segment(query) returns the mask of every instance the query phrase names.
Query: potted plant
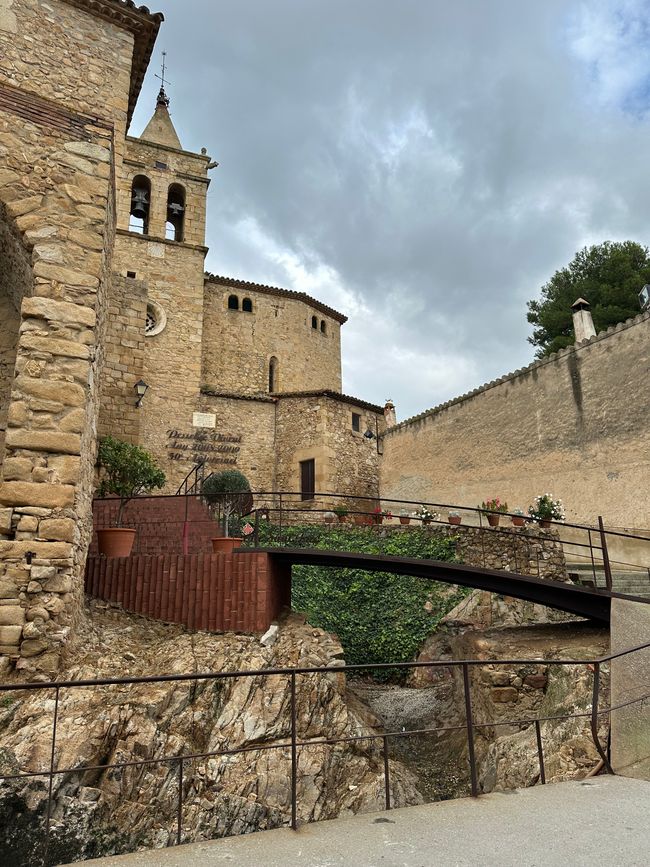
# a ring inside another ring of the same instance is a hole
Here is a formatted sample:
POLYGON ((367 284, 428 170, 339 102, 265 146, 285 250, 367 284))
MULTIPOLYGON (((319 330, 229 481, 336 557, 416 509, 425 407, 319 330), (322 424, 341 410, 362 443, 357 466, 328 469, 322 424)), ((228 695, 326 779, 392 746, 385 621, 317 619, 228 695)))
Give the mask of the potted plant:
POLYGON ((381 524, 385 518, 391 520, 393 515, 389 511, 385 511, 379 506, 373 510, 372 517, 372 523, 377 524, 381 524))
POLYGON ((165 474, 158 468, 150 454, 138 446, 118 440, 109 436, 100 440, 98 455, 101 477, 97 492, 97 497, 116 496, 120 499, 114 527, 97 531, 99 553, 111 557, 128 557, 131 553, 136 533, 135 529, 122 527, 124 508, 130 500, 147 492, 164 487, 166 480, 165 474))
POLYGON ((210 507, 216 514, 222 530, 223 536, 212 538, 213 553, 231 553, 233 549, 241 545, 242 536, 230 536, 231 522, 236 521, 238 527, 240 516, 249 514, 253 507, 253 500, 248 480, 239 470, 227 470, 210 475, 204 480, 201 491, 202 495, 210 507))
POLYGON ((511 519, 513 525, 519 527, 524 526, 525 522, 525 516, 524 511, 518 508, 514 508, 512 512, 511 519))
POLYGON ((432 521, 436 520, 440 517, 438 513, 431 512, 426 506, 422 505, 417 509, 415 513, 415 517, 420 520, 423 525, 429 525, 432 521))
POLYGON ((337 515, 332 511, 326 511, 324 514, 324 520, 326 524, 331 524, 337 521, 337 515))
POLYGON ((408 511, 402 511, 399 515, 399 520, 400 524, 405 525, 410 525, 411 516, 408 511))
POLYGON ((502 503, 498 497, 496 498, 492 498, 478 506, 478 510, 486 515, 489 525, 495 527, 499 525, 500 519, 500 515, 508 511, 507 503, 502 503))
POLYGON ((456 525, 460 525, 462 520, 460 513, 456 511, 448 511, 448 520, 449 524, 456 525))
POLYGON ((333 513, 337 516, 339 523, 345 523, 349 513, 349 510, 345 507, 341 505, 337 505, 332 509, 333 513))
POLYGON ((545 528, 550 527, 552 521, 563 521, 565 516, 564 512, 564 508, 561 500, 553 500, 552 494, 548 493, 534 497, 534 505, 531 505, 528 510, 530 517, 538 521, 540 527, 545 528))

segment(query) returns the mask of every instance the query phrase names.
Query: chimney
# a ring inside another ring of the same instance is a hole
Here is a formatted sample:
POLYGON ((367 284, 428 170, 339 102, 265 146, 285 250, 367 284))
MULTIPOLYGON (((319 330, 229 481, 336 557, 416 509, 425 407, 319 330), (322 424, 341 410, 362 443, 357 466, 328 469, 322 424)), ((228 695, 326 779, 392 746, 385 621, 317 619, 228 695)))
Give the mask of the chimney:
POLYGON ((396 415, 395 406, 392 400, 388 399, 385 405, 384 410, 384 414, 386 426, 387 430, 388 429, 396 425, 396 415))
POLYGON ((590 310, 590 305, 585 299, 579 298, 571 307, 573 318, 575 337, 575 342, 580 343, 596 335, 596 332, 590 310))

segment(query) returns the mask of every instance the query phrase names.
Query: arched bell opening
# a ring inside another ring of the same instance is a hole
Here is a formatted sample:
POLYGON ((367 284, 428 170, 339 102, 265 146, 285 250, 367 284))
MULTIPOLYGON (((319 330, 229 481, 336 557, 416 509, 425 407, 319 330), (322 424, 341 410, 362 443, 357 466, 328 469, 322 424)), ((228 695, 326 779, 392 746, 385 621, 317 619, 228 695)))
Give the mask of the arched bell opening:
POLYGON ((31 294, 33 279, 31 265, 31 257, 22 240, 20 233, 0 202, 0 479, 3 478, 2 468, 5 452, 5 440, 12 387, 14 379, 21 318, 21 308, 23 299, 31 294))
POLYGON ((186 198, 185 190, 180 184, 172 184, 169 188, 167 206, 166 231, 166 239, 180 242, 184 240, 185 204, 186 198))
POLYGON ((131 200, 129 226, 129 231, 141 234, 149 234, 149 228, 151 205, 151 182, 145 175, 139 175, 133 178, 131 193, 131 200))

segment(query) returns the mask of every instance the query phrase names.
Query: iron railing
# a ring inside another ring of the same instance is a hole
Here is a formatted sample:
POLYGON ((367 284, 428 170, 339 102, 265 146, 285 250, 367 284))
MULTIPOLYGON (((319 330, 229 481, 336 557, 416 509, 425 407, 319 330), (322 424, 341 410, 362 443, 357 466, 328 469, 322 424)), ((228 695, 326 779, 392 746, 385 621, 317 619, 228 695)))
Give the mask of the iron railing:
POLYGON ((273 750, 285 750, 290 753, 291 765, 289 784, 290 825, 295 831, 298 826, 298 751, 317 746, 380 741, 383 755, 385 809, 392 808, 389 755, 389 740, 447 732, 466 731, 471 796, 479 797, 478 769, 475 748, 476 730, 501 727, 534 725, 539 769, 539 781, 545 785, 546 776, 541 723, 573 719, 588 719, 594 745, 606 772, 613 775, 607 746, 603 746, 599 736, 600 717, 608 717, 611 731, 611 713, 650 700, 650 692, 618 704, 600 708, 600 691, 602 667, 617 659, 650 648, 649 643, 590 660, 560 659, 441 660, 421 662, 345 665, 322 668, 299 667, 121 678, 108 678, 92 680, 73 680, 45 683, 0 684, 0 693, 55 692, 49 765, 48 769, 0 775, 0 781, 14 782, 45 777, 48 783, 44 846, 41 864, 47 866, 52 832, 55 778, 80 776, 88 772, 106 773, 111 770, 172 764, 178 767, 178 793, 175 844, 183 842, 183 776, 185 763, 195 760, 273 750), (62 768, 56 766, 57 729, 60 719, 60 694, 62 690, 94 687, 208 681, 270 676, 287 676, 289 683, 290 738, 279 743, 262 743, 231 749, 174 755, 101 765, 78 765, 62 768), (461 669, 463 685, 464 722, 456 725, 397 731, 381 731, 343 737, 301 739, 298 730, 297 677, 306 675, 365 674, 387 668, 403 671, 420 668, 442 668, 461 669), (474 719, 470 673, 470 668, 487 665, 586 666, 593 674, 591 709, 575 713, 562 713, 532 718, 478 722, 474 719))
MULTIPOLYGON (((317 492, 307 501, 300 492, 276 491, 252 491, 255 507, 249 518, 254 530, 250 543, 258 545, 261 520, 268 519, 277 529, 277 544, 282 545, 287 528, 297 524, 336 522, 337 517, 333 511, 339 503, 347 512, 345 521, 366 524, 380 525, 387 529, 404 529, 399 511, 409 512, 408 521, 410 526, 443 526, 457 534, 488 528, 488 513, 478 508, 450 504, 317 492), (435 514, 431 520, 413 515, 414 508, 423 506, 435 514), (453 511, 461 515, 461 524, 450 525, 448 514, 453 511), (377 508, 394 514, 390 519, 374 512, 377 508)), ((598 517, 596 525, 551 521, 544 523, 575 564, 583 564, 591 574, 587 581, 597 587, 602 575, 606 589, 613 590, 613 574, 616 570, 636 576, 650 594, 650 530, 630 531, 605 527, 602 517, 598 517), (623 549, 631 543, 636 547, 636 563, 623 549)), ((197 553, 208 548, 196 548, 196 544, 205 545, 205 539, 199 538, 192 551, 191 537, 193 529, 209 537, 210 527, 216 527, 215 521, 206 510, 201 518, 190 514, 192 502, 202 503, 201 495, 186 493, 180 510, 177 495, 135 498, 125 509, 125 523, 142 531, 136 539, 134 553, 151 553, 141 547, 148 527, 158 527, 161 519, 138 516, 142 504, 161 503, 175 507, 175 517, 164 519, 168 545, 176 550, 165 549, 165 553, 197 553)), ((489 531, 500 535, 505 544, 512 546, 515 562, 517 557, 517 540, 528 539, 538 542, 540 534, 528 532, 530 527, 539 523, 524 516, 524 526, 516 528, 502 525, 491 527, 489 531)), ((111 514, 115 501, 95 500, 95 530, 110 526, 111 514)), ((201 464, 192 470, 179 489, 189 491, 200 484, 201 464)), ((499 517, 511 522, 521 520, 521 516, 511 513, 502 513, 499 517)), ((536 573, 540 574, 539 558, 536 573)))

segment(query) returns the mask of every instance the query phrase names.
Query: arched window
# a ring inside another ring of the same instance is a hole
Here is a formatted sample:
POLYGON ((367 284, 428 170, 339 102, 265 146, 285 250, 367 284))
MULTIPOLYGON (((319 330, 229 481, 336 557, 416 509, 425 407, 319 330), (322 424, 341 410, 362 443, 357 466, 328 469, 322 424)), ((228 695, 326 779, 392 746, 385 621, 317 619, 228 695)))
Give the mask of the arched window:
POLYGON ((278 360, 276 357, 272 357, 269 362, 269 393, 277 392, 279 387, 278 372, 278 360))
POLYGON ((253 306, 251 298, 244 298, 242 302, 242 311, 252 313, 253 311, 253 306))
POLYGON ((325 334, 326 332, 326 323, 323 319, 320 324, 320 327, 321 333, 325 334))
POLYGON ((318 328, 318 320, 316 316, 312 316, 311 323, 311 328, 317 330, 318 328))
POLYGON ((151 184, 149 179, 143 175, 139 175, 134 178, 132 183, 129 228, 130 231, 141 234, 148 234, 151 202, 151 184))
POLYGON ((234 295, 230 295, 228 299, 228 310, 239 310, 239 301, 238 296, 234 295))
POLYGON ((166 239, 176 241, 184 241, 184 235, 185 195, 185 190, 180 184, 172 184, 169 188, 167 206, 166 231, 166 239))

